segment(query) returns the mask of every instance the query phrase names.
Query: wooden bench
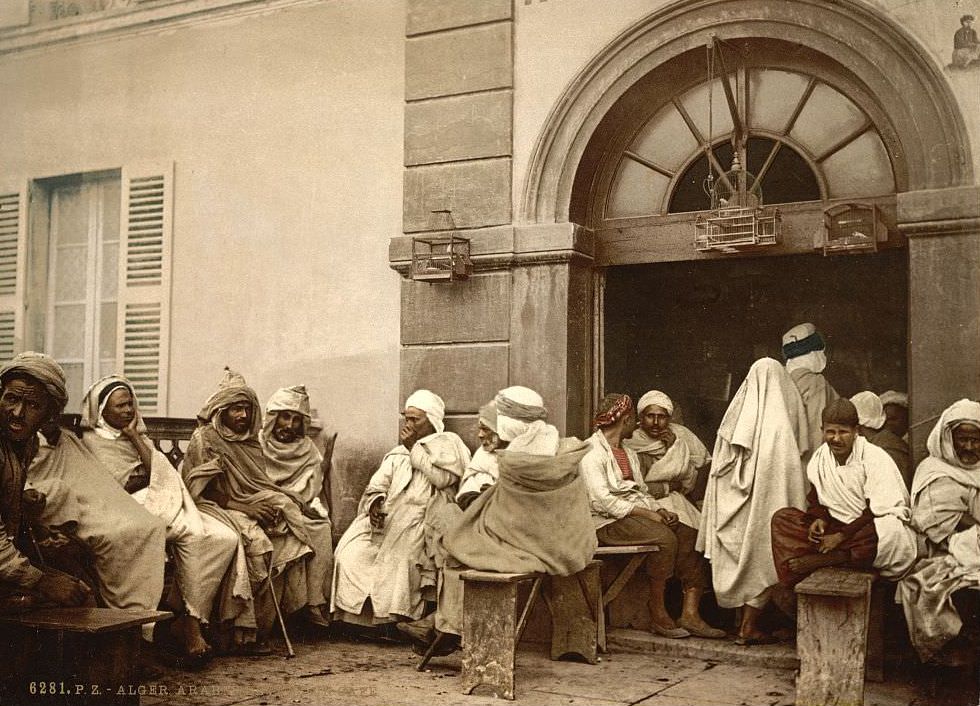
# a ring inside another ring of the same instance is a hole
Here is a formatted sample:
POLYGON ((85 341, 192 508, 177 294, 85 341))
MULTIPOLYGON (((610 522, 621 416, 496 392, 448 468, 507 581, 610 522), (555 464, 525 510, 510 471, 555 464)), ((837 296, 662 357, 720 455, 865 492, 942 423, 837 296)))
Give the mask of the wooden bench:
POLYGON ((601 560, 605 557, 616 556, 628 556, 629 559, 602 594, 602 610, 600 611, 598 631, 598 650, 603 653, 607 652, 606 637, 606 627, 608 620, 606 613, 608 607, 618 596, 650 553, 659 551, 659 547, 654 545, 624 545, 620 546, 601 546, 597 548, 593 558, 601 560))
POLYGON ((462 572, 461 578, 464 582, 462 640, 462 692, 469 695, 477 686, 486 685, 498 697, 513 700, 515 654, 532 608, 539 594, 543 595, 552 619, 551 658, 556 659, 571 654, 579 655, 592 665, 598 661, 597 648, 598 627, 602 612, 599 570, 601 562, 593 560, 580 573, 566 577, 549 576, 541 573, 503 573, 469 570, 462 572), (518 616, 518 586, 527 581, 531 582, 530 592, 518 616))
POLYGON ((16 654, 9 655, 12 677, 7 686, 11 703, 129 704, 139 705, 139 657, 142 625, 173 617, 171 613, 163 611, 127 610, 99 608, 45 608, 18 615, 0 616, 6 647, 17 649, 16 654))
POLYGON ((795 587, 798 598, 797 621, 797 647, 800 664, 796 702, 798 706, 843 706, 863 703, 864 683, 866 675, 872 681, 883 681, 883 629, 888 590, 887 582, 875 581, 875 573, 836 568, 823 568, 814 572, 795 587))

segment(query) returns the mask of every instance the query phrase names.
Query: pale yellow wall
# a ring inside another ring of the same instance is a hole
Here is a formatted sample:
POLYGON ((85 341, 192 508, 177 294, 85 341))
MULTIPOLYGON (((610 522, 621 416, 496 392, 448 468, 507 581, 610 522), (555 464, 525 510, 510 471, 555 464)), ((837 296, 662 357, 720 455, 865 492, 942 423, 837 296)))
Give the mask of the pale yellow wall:
MULTIPOLYGON (((593 0, 515 0, 515 72, 513 189, 515 206, 519 206, 533 150, 551 112, 568 86, 596 55, 620 34, 644 18, 672 3, 661 0, 620 0, 598 3, 593 0)), ((973 138, 972 149, 975 173, 980 175, 980 66, 965 70, 949 70, 953 34, 959 27, 959 16, 971 12, 980 18, 980 5, 932 0, 874 0, 870 4, 889 16, 910 34, 947 78, 958 101, 969 133, 973 138)))
POLYGON ((0 139, 3 175, 31 178, 161 159, 175 161, 174 257, 170 415, 192 416, 215 386, 225 363, 240 370, 264 400, 277 386, 305 382, 328 427, 338 430, 346 441, 376 451, 395 443, 398 386, 399 284, 386 259, 389 236, 400 232, 404 75, 404 0, 337 0, 175 29, 0 57, 0 139))

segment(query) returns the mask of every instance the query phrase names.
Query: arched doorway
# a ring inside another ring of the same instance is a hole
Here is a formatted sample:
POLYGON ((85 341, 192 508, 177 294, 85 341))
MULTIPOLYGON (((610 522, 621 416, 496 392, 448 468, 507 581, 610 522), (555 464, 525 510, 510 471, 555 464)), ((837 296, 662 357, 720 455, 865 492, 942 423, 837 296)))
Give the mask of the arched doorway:
POLYGON ((842 392, 905 386, 908 331, 909 269, 905 240, 897 228, 896 194, 972 183, 967 134, 947 85, 927 53, 894 24, 862 2, 700 0, 676 3, 636 24, 602 51, 569 87, 539 138, 524 187, 521 217, 526 223, 572 222, 593 233, 595 245, 594 393, 614 387, 634 394, 654 385, 681 390, 689 406, 707 409, 704 429, 712 429, 712 404, 722 405, 753 358, 779 354, 779 335, 791 325, 807 319, 830 331, 842 392), (749 169, 759 174, 766 203, 782 204, 783 242, 763 253, 707 254, 694 251, 691 211, 704 207, 699 187, 709 159, 723 163, 732 121, 716 88, 712 125, 707 125, 709 86, 705 46, 714 33, 741 58, 731 76, 745 89, 740 117, 749 133, 749 169), (882 210, 890 235, 876 255, 831 259, 814 254, 813 237, 828 206, 844 201, 872 203, 882 210))

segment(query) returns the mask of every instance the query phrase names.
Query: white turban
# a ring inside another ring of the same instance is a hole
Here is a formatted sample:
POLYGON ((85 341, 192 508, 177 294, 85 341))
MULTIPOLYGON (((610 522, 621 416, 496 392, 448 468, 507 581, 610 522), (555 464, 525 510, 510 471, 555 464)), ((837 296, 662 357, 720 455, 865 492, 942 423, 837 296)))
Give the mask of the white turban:
POLYGON ((305 386, 297 385, 279 389, 271 396, 266 405, 267 414, 276 413, 283 411, 294 411, 304 416, 308 423, 311 417, 310 401, 305 386))
POLYGON ((881 400, 876 394, 870 391, 862 391, 851 397, 850 400, 854 405, 858 413, 859 424, 872 429, 879 429, 884 425, 886 418, 881 400))
POLYGON ((656 405, 666 410, 668 415, 672 415, 674 410, 674 405, 671 399, 663 392, 656 390, 652 390, 647 392, 640 398, 636 407, 638 414, 642 415, 644 410, 651 405, 656 405))
POLYGON ((893 404, 908 408, 908 397, 906 393, 890 390, 879 395, 882 405, 893 404))
POLYGON ((494 400, 497 411, 497 434, 502 440, 510 442, 527 431, 532 422, 547 419, 547 411, 544 406, 543 398, 535 391, 523 386, 511 386, 498 392, 494 400))
POLYGON ((444 432, 445 426, 443 421, 445 413, 445 404, 442 398, 428 390, 422 389, 414 392, 409 396, 405 403, 405 408, 413 407, 423 411, 437 433, 444 432))
POLYGON ((809 370, 815 373, 820 373, 825 369, 827 362, 824 341, 814 325, 808 322, 795 326, 785 333, 782 338, 783 355, 786 360, 786 368, 788 372, 801 368, 809 370))

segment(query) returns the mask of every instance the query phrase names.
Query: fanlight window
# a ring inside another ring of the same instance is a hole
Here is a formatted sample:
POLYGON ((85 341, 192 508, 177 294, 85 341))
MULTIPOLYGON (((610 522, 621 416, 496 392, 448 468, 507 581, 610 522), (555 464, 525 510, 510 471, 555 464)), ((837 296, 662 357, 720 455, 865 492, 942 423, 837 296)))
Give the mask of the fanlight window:
MULTIPOLYGON (((766 204, 844 198, 865 198, 893 193, 896 188, 891 163, 882 139, 868 116, 844 94, 813 76, 783 70, 752 69, 747 72, 749 99, 745 119, 749 135, 746 168, 756 176, 766 204)), ((703 188, 710 161, 705 149, 710 143, 716 167, 726 171, 731 165, 733 123, 725 105, 720 78, 711 83, 705 82, 675 97, 642 126, 621 157, 606 203, 604 218, 630 218, 709 209, 710 198, 703 188), (709 123, 709 86, 713 91, 713 112, 709 123)))

